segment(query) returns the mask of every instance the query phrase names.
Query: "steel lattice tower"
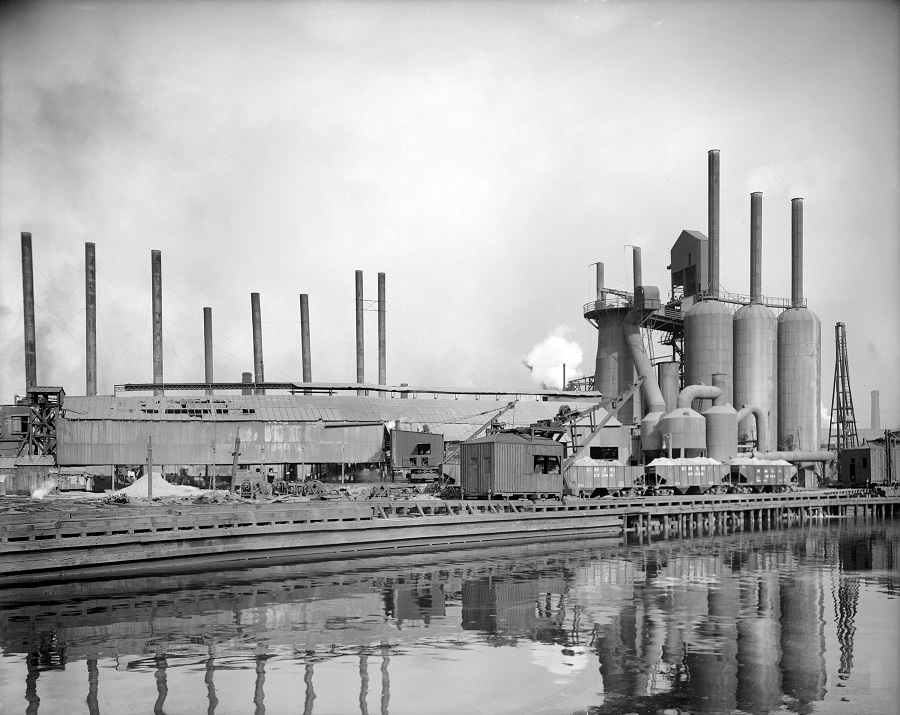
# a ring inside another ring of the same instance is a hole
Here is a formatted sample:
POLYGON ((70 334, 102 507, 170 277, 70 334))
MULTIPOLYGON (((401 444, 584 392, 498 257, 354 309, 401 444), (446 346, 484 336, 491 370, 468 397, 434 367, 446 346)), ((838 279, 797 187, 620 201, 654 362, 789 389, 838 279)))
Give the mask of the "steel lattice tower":
POLYGON ((845 323, 837 322, 835 328, 835 339, 836 349, 835 370, 828 445, 829 449, 835 449, 839 452, 845 449, 859 446, 854 409, 852 399, 849 374, 845 323))

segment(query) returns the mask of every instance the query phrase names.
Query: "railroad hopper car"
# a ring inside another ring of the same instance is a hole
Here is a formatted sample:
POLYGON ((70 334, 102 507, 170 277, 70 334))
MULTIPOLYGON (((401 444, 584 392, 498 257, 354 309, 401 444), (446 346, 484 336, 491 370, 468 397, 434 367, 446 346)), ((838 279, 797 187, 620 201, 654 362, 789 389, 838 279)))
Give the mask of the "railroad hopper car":
POLYGON ((728 482, 729 466, 708 458, 694 458, 676 459, 657 458, 645 466, 645 482, 648 494, 664 496, 679 494, 722 494, 731 491, 728 482))
POLYGON ((565 444, 547 438, 522 436, 518 434, 502 432, 460 443, 460 472, 462 495, 466 498, 561 498, 563 494, 563 477, 561 468, 565 449, 565 444))
POLYGON ((644 490, 644 466, 626 466, 614 460, 596 460, 588 458, 578 460, 566 469, 566 483, 570 494, 584 498, 600 498, 610 496, 630 496, 642 494, 644 490))
POLYGON ((733 460, 730 465, 730 473, 728 477, 731 492, 738 493, 782 493, 797 487, 798 481, 798 472, 797 467, 783 460, 766 460, 749 459, 740 461, 733 460))

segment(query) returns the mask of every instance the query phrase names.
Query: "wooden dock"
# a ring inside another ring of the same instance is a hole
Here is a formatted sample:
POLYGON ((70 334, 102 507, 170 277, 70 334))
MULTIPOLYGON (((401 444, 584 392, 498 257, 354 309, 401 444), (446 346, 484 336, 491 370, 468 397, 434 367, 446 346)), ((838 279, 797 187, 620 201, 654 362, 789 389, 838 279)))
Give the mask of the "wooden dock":
POLYGON ((276 556, 301 560, 324 560, 355 556, 539 540, 581 538, 587 535, 635 535, 640 539, 656 534, 703 535, 722 528, 751 529, 815 518, 861 514, 883 517, 897 513, 900 497, 881 497, 866 493, 835 490, 768 495, 680 496, 659 498, 549 500, 540 502, 509 500, 397 500, 275 502, 110 504, 75 500, 0 500, 0 585, 184 571, 239 562, 256 562, 276 556))

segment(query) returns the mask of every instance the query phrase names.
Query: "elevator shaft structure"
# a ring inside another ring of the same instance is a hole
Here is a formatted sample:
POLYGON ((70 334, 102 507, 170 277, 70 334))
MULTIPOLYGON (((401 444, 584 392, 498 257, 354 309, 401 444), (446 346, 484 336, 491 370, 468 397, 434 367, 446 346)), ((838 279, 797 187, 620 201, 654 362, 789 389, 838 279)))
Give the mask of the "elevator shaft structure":
POLYGON ((844 323, 838 322, 835 327, 835 343, 836 349, 835 368, 828 445, 829 449, 834 449, 838 451, 859 446, 855 415, 852 398, 849 374, 849 364, 847 350, 846 327, 844 323))

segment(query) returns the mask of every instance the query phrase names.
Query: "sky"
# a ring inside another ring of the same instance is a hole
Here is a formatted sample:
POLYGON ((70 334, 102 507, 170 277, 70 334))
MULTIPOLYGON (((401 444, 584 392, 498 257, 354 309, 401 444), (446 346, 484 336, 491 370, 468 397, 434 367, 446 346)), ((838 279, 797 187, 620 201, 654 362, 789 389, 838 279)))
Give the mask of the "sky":
MULTIPOLYGON (((386 273, 387 383, 431 387, 534 389, 558 379, 593 371, 597 332, 583 319, 583 306, 596 298, 595 262, 602 261, 608 288, 632 289, 631 246, 641 246, 644 283, 670 292, 669 251, 683 228, 707 232, 707 151, 718 148, 721 159, 721 289, 748 295, 750 193, 763 192, 763 295, 791 298, 790 200, 804 197, 804 296, 822 323, 822 409, 831 410, 836 322, 846 324, 851 382, 858 427, 870 427, 870 391, 879 390, 882 425, 900 426, 900 3, 874 0, 684 2, 638 1, 430 2, 81 0, 77 2, 10 2, 0 5, 0 399, 7 404, 25 388, 20 231, 32 232, 37 336, 37 383, 85 394, 84 242, 96 243, 99 394, 112 394, 115 384, 152 382, 150 250, 162 251, 164 381, 197 382, 204 380, 203 307, 212 308, 215 380, 236 381, 253 368, 251 293, 260 293, 266 381, 302 379, 299 294, 309 295, 312 377, 318 382, 356 382, 355 270, 363 270, 365 300, 375 307, 378 272, 386 273)), ((365 311, 365 381, 378 382, 377 312, 365 311)))

